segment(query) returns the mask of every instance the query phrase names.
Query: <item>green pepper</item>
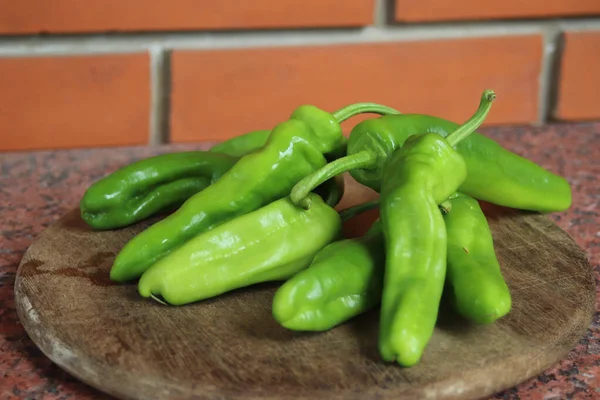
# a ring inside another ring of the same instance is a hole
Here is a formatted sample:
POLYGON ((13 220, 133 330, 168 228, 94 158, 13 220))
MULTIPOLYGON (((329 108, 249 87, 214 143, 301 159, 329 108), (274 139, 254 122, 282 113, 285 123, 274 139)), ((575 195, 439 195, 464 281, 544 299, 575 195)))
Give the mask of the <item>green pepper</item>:
POLYGON ((214 155, 204 151, 194 151, 164 154, 137 161, 117 170, 91 185, 86 191, 80 202, 81 217, 92 228, 100 230, 121 228, 138 222, 163 211, 176 208, 193 195, 204 189, 215 181, 236 163, 239 158, 263 146, 266 142, 270 131, 255 131, 235 137, 218 144, 208 151, 220 155, 214 155))
MULTIPOLYGON (((498 205, 525 210, 544 212, 564 211, 570 207, 572 199, 570 187, 567 180, 544 169, 531 161, 505 149, 492 139, 475 132, 456 146, 456 150, 462 155, 467 165, 468 175, 459 190, 466 195, 498 205)), ((305 195, 322 182, 347 170, 360 183, 378 192, 381 190, 382 176, 386 159, 412 135, 419 133, 435 133, 443 137, 458 128, 457 124, 434 116, 415 114, 396 114, 362 121, 354 127, 350 133, 346 157, 340 158, 302 179, 292 190, 291 197, 295 204, 300 204, 305 195)))
POLYGON ((272 312, 275 320, 288 329, 302 331, 322 331, 330 329, 372 308, 380 302, 383 280, 385 257, 383 238, 380 224, 377 220, 363 237, 339 240, 326 246, 316 255, 308 268, 300 272, 287 281, 276 291, 272 304, 272 312))
POLYGON ((142 297, 160 297, 170 305, 183 305, 216 296, 232 290, 263 282, 285 280, 308 266, 316 253, 329 243, 339 238, 342 232, 342 221, 338 213, 323 201, 319 195, 310 193, 311 209, 307 211, 298 208, 286 197, 273 202, 255 211, 248 213, 194 237, 168 255, 159 260, 143 273, 138 284, 138 291, 142 297))
POLYGON ((237 162, 236 158, 222 154, 192 151, 186 152, 170 153, 152 157, 138 161, 121 168, 96 182, 87 189, 80 202, 81 217, 89 225, 97 230, 114 229, 133 224, 164 210, 176 207, 217 180, 237 162))
POLYGON ((468 135, 483 122, 495 97, 493 91, 484 91, 480 106, 472 118, 445 138, 435 133, 419 133, 409 137, 401 148, 392 153, 385 165, 382 177, 380 203, 380 215, 385 246, 386 257, 380 316, 379 351, 383 361, 394 361, 404 366, 411 366, 418 363, 427 344, 433 334, 446 275, 447 236, 444 221, 438 206, 457 190, 467 177, 467 168, 464 159, 453 147, 468 135))
POLYGON ((208 151, 229 155, 233 157, 239 158, 260 148, 265 144, 270 134, 271 130, 260 130, 256 131, 253 131, 230 139, 217 144, 208 151))
POLYGON ((493 238, 485 215, 476 200, 461 193, 456 193, 450 197, 451 210, 444 218, 447 235, 447 279, 448 287, 454 308, 464 317, 478 324, 489 324, 506 315, 511 309, 511 294, 502 274, 494 249, 493 238))
POLYGON ((290 190, 301 178, 326 164, 328 158, 338 157, 345 153, 347 141, 341 130, 340 122, 361 112, 384 113, 398 112, 384 106, 360 103, 346 107, 332 114, 308 105, 298 107, 292 114, 289 120, 279 124, 273 129, 266 143, 262 148, 244 156, 215 183, 190 198, 174 213, 145 230, 128 242, 116 257, 110 273, 111 280, 125 281, 139 277, 150 266, 195 236, 246 213, 254 211, 271 202, 288 196, 290 190))

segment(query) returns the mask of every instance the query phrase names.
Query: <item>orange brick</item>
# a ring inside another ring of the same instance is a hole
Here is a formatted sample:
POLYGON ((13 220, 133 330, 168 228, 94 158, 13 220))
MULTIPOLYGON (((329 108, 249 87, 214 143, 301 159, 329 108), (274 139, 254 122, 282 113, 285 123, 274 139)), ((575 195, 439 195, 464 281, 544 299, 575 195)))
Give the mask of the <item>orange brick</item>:
POLYGON ((356 26, 367 25, 373 23, 374 0, 255 0, 251 1, 229 0, 174 0, 169 2, 157 0, 30 0, 26 1, 0 0, 0 33, 17 34, 43 32, 75 33, 79 32, 121 31, 224 29, 255 28, 305 27, 342 26, 356 26))
MULTIPOLYGON (((177 141, 218 140, 256 129, 268 129, 288 118, 294 108, 301 104, 310 103, 331 111, 355 102, 378 102, 394 107, 402 112, 432 114, 460 122, 466 120, 476 110, 482 90, 493 88, 498 96, 486 123, 530 123, 538 120, 538 80, 541 66, 542 38, 536 35, 491 38, 481 38, 290 48, 272 48, 207 51, 174 51, 172 62, 172 105, 171 114, 172 140, 177 141)), ((359 118, 354 118, 343 124, 350 129, 359 118)))
POLYGON ((559 69, 558 100, 554 116, 559 119, 568 120, 579 120, 600 118, 600 77, 598 73, 600 69, 600 56, 598 52, 600 45, 600 31, 594 32, 565 32, 564 37, 564 49, 559 69))
POLYGON ((148 142, 149 120, 149 62, 147 54, 124 55, 12 58, 0 59, 0 133, 0 150, 15 150, 140 144, 148 142))
POLYGON ((533 18, 556 17, 563 16, 567 17, 594 14, 600 13, 600 1, 596 0, 514 0, 492 1, 460 0, 447 1, 443 0, 396 0, 395 7, 395 16, 397 21, 404 22, 415 22, 461 20, 502 19, 533 18))

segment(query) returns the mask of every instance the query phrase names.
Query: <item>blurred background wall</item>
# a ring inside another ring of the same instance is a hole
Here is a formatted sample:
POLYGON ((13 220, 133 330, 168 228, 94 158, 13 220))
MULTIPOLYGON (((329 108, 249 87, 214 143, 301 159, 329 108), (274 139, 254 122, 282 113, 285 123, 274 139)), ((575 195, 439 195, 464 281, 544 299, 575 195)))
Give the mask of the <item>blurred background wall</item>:
MULTIPOLYGON (((307 102, 332 111, 350 103, 366 101, 384 103, 406 113, 431 113, 461 123, 475 111, 482 89, 493 88, 499 96, 485 125, 528 125, 564 121, 600 119, 600 0, 504 0, 500 1, 448 0, 143 0, 0 0, 0 151, 170 143, 220 140, 255 129, 267 129, 286 119, 295 107, 307 102)), ((359 119, 355 118, 343 124, 347 132, 359 119)))

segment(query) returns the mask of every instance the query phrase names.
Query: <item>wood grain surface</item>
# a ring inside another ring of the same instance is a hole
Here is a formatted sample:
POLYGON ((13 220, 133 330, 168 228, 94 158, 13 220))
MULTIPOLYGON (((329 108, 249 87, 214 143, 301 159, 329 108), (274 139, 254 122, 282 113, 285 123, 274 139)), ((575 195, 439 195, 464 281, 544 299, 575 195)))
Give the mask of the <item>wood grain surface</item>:
MULTIPOLYGON (((80 219, 78 209, 70 212, 40 235, 24 256, 15 282, 15 295, 19 316, 30 337, 50 359, 75 376, 100 390, 125 399, 433 399, 472 399, 484 397, 517 384, 540 373, 564 357, 583 335, 590 324, 594 308, 595 284, 586 257, 569 236, 545 216, 483 204, 494 238, 498 257, 513 297, 513 309, 509 315, 493 325, 474 326, 461 319, 443 303, 435 333, 419 365, 407 369, 382 362, 377 353, 378 310, 373 310, 325 333, 296 333, 280 327, 271 315, 271 299, 279 283, 256 285, 188 306, 170 307, 138 296, 135 284, 115 284, 107 278, 113 259, 125 242, 153 221, 148 221, 129 228, 105 232, 94 232, 80 219)), ((372 198, 374 193, 350 182, 340 208, 372 198)), ((362 233, 375 216, 372 212, 351 221, 346 227, 350 236, 362 233)))

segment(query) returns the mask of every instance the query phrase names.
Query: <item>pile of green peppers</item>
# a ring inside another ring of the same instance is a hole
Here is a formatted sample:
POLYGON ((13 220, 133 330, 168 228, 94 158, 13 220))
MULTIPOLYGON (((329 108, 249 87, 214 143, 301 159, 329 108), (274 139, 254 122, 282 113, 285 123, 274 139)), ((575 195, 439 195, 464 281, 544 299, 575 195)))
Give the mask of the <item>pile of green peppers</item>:
POLYGON ((506 207, 546 213, 567 210, 571 204, 571 190, 567 181, 474 131, 484 122, 496 94, 486 89, 473 116, 461 125, 431 115, 403 114, 387 106, 371 103, 356 103, 331 113, 307 104, 294 109, 289 119, 268 130, 260 130, 235 137, 204 151, 175 152, 144 159, 121 168, 91 185, 80 201, 81 218, 95 230, 119 229, 156 216, 157 220, 126 243, 115 258, 109 277, 117 283, 136 282, 139 295, 172 306, 182 306, 263 282, 281 281, 273 297, 272 316, 285 329, 316 332, 330 330, 367 311, 379 309, 379 352, 383 360, 407 367, 419 362, 433 334, 442 297, 449 300, 458 314, 475 324, 491 324, 511 311, 511 295, 494 250, 493 236, 479 200, 506 207), (335 210, 344 194, 344 172, 380 194, 378 200, 340 211, 335 210), (359 213, 378 206, 379 217, 362 237, 346 238, 342 224, 359 213), (347 138, 340 124, 358 114, 378 114, 355 125, 347 138))

